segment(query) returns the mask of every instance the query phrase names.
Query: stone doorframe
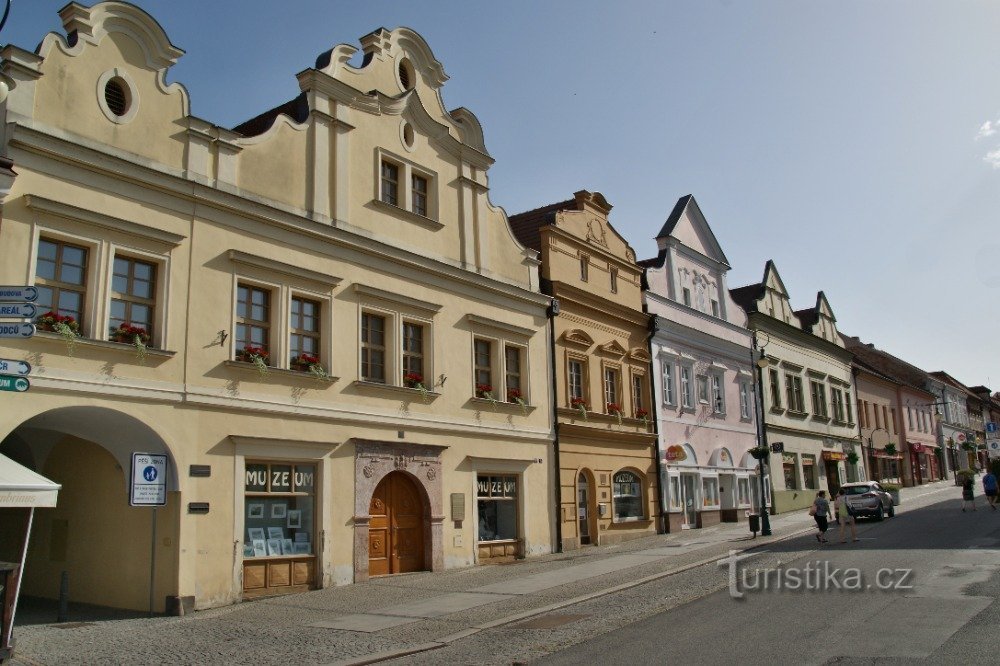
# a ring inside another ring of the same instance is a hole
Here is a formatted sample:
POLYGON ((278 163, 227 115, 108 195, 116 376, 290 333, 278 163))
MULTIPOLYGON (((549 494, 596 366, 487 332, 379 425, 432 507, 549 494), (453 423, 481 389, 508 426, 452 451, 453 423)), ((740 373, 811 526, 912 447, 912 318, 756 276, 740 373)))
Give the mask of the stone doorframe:
POLYGON ((355 453, 354 567, 354 581, 359 582, 368 580, 370 505, 376 487, 389 474, 396 471, 406 473, 421 490, 425 514, 428 518, 424 524, 424 563, 434 572, 443 570, 443 525, 445 517, 443 511, 442 482, 440 454, 448 447, 433 445, 354 439, 355 453))

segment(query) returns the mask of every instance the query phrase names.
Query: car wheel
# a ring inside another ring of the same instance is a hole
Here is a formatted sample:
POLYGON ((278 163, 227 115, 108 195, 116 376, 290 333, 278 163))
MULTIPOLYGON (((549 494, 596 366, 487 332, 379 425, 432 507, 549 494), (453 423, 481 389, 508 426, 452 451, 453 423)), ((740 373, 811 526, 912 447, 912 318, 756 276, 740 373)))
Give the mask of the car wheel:
POLYGON ((885 516, 885 512, 883 507, 880 502, 877 511, 875 515, 875 520, 879 521, 883 520, 885 516))
POLYGON ((890 502, 890 506, 887 514, 889 518, 893 518, 895 514, 894 506, 890 502))

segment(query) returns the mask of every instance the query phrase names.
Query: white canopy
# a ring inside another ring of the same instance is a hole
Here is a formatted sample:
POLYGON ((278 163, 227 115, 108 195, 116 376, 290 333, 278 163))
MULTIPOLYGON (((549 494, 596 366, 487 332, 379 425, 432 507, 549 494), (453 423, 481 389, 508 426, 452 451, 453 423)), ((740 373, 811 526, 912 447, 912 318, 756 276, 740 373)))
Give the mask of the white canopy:
POLYGON ((55 507, 57 502, 57 494, 61 486, 54 482, 0 454, 0 507, 55 507))

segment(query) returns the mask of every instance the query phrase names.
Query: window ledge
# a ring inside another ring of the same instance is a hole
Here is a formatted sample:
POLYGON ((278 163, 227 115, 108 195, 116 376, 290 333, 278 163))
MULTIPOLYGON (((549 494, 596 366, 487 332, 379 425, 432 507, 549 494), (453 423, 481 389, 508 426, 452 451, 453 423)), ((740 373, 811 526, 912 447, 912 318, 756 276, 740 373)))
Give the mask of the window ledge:
POLYGON ((812 420, 815 421, 820 421, 826 423, 831 421, 830 417, 817 414, 816 414, 812 416, 812 420))
POLYGON ((808 418, 809 414, 805 412, 801 412, 796 410, 788 409, 786 414, 790 417, 803 419, 808 418))
POLYGON ((257 373, 262 381, 268 379, 273 378, 282 380, 295 379, 303 379, 316 381, 331 385, 340 379, 331 375, 327 381, 319 378, 310 372, 306 371, 300 371, 269 366, 266 374, 261 375, 261 373, 253 363, 233 360, 228 360, 224 362, 225 367, 237 369, 246 372, 250 372, 257 373))
POLYGON ((517 403, 513 403, 499 400, 494 401, 485 398, 473 397, 469 401, 470 404, 477 406, 488 406, 492 409, 498 411, 502 411, 510 413, 519 412, 526 410, 529 414, 534 411, 537 407, 533 405, 529 404, 522 406, 517 403))
MULTIPOLYGON (((118 352, 136 354, 136 349, 134 345, 129 343, 121 343, 82 337, 75 337, 73 344, 86 348, 103 349, 118 352)), ((54 332, 38 330, 33 338, 65 344, 69 344, 63 336, 54 332)), ((146 355, 155 359, 168 359, 176 355, 176 351, 163 350, 147 347, 146 355)))
POLYGON ((785 412, 786 410, 782 407, 772 407, 768 409, 770 410, 769 411, 774 414, 781 414, 785 412))
POLYGON ((423 400, 426 395, 427 402, 432 401, 441 396, 441 393, 427 389, 426 394, 418 389, 402 386, 361 380, 357 380, 352 383, 353 387, 362 390, 404 396, 407 401, 411 401, 415 399, 423 400))
POLYGON ((379 199, 373 199, 372 204, 376 207, 409 221, 415 222, 435 231, 443 229, 445 225, 437 221, 427 217, 402 208, 398 206, 384 202, 379 199))
POLYGON ((653 521, 653 518, 639 517, 631 517, 627 518, 614 518, 612 521, 613 524, 624 524, 645 523, 649 523, 653 521))

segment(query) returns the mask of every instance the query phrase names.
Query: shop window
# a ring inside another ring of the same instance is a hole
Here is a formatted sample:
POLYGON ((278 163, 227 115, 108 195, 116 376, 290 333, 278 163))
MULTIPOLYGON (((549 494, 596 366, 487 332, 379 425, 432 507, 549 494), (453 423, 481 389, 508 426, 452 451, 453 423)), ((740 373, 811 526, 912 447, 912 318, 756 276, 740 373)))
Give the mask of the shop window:
POLYGON ((140 328, 152 338, 153 332, 155 304, 156 270, 155 264, 124 256, 118 255, 114 257, 109 314, 109 336, 114 337, 116 332, 123 325, 140 328))
POLYGON ((514 540, 518 538, 517 512, 518 490, 518 480, 516 476, 478 475, 477 482, 478 541, 482 542, 514 540))
POLYGON ((619 471, 613 475, 613 490, 614 512, 615 521, 639 520, 644 517, 640 479, 635 473, 628 471, 619 471))
POLYGON ((669 486, 670 490, 669 505, 671 511, 679 511, 681 508, 680 485, 680 480, 678 476, 670 476, 670 482, 669 486))
POLYGON ((803 456, 802 461, 803 476, 804 488, 814 490, 818 489, 817 471, 814 458, 810 456, 803 456))
POLYGON ((737 478, 738 496, 738 504, 742 507, 751 505, 750 482, 748 478, 737 478))
POLYGON ((361 319, 361 377, 363 381, 382 383, 386 383, 386 317, 372 313, 364 312, 361 319))
POLYGON ((785 489, 790 490, 798 489, 796 466, 794 462, 786 459, 783 465, 783 472, 785 485, 785 489))
POLYGON ((264 363, 270 365, 269 352, 270 344, 271 296, 270 290, 248 284, 240 283, 237 290, 237 317, 235 347, 238 358, 251 352, 247 349, 253 349, 264 363))
POLYGON ((38 318, 50 311, 64 317, 71 317, 82 330, 84 325, 83 321, 87 287, 88 249, 68 243, 40 237, 38 242, 35 281, 35 285, 38 289, 38 297, 36 302, 38 318))
POLYGON ((717 477, 710 477, 706 476, 702 478, 702 487, 703 507, 708 508, 718 507, 720 505, 719 486, 719 481, 717 477))
POLYGON ((248 462, 245 469, 244 534, 243 558, 248 559, 314 555, 315 546, 315 527, 314 523, 316 472, 316 466, 288 463, 266 463, 248 462))

